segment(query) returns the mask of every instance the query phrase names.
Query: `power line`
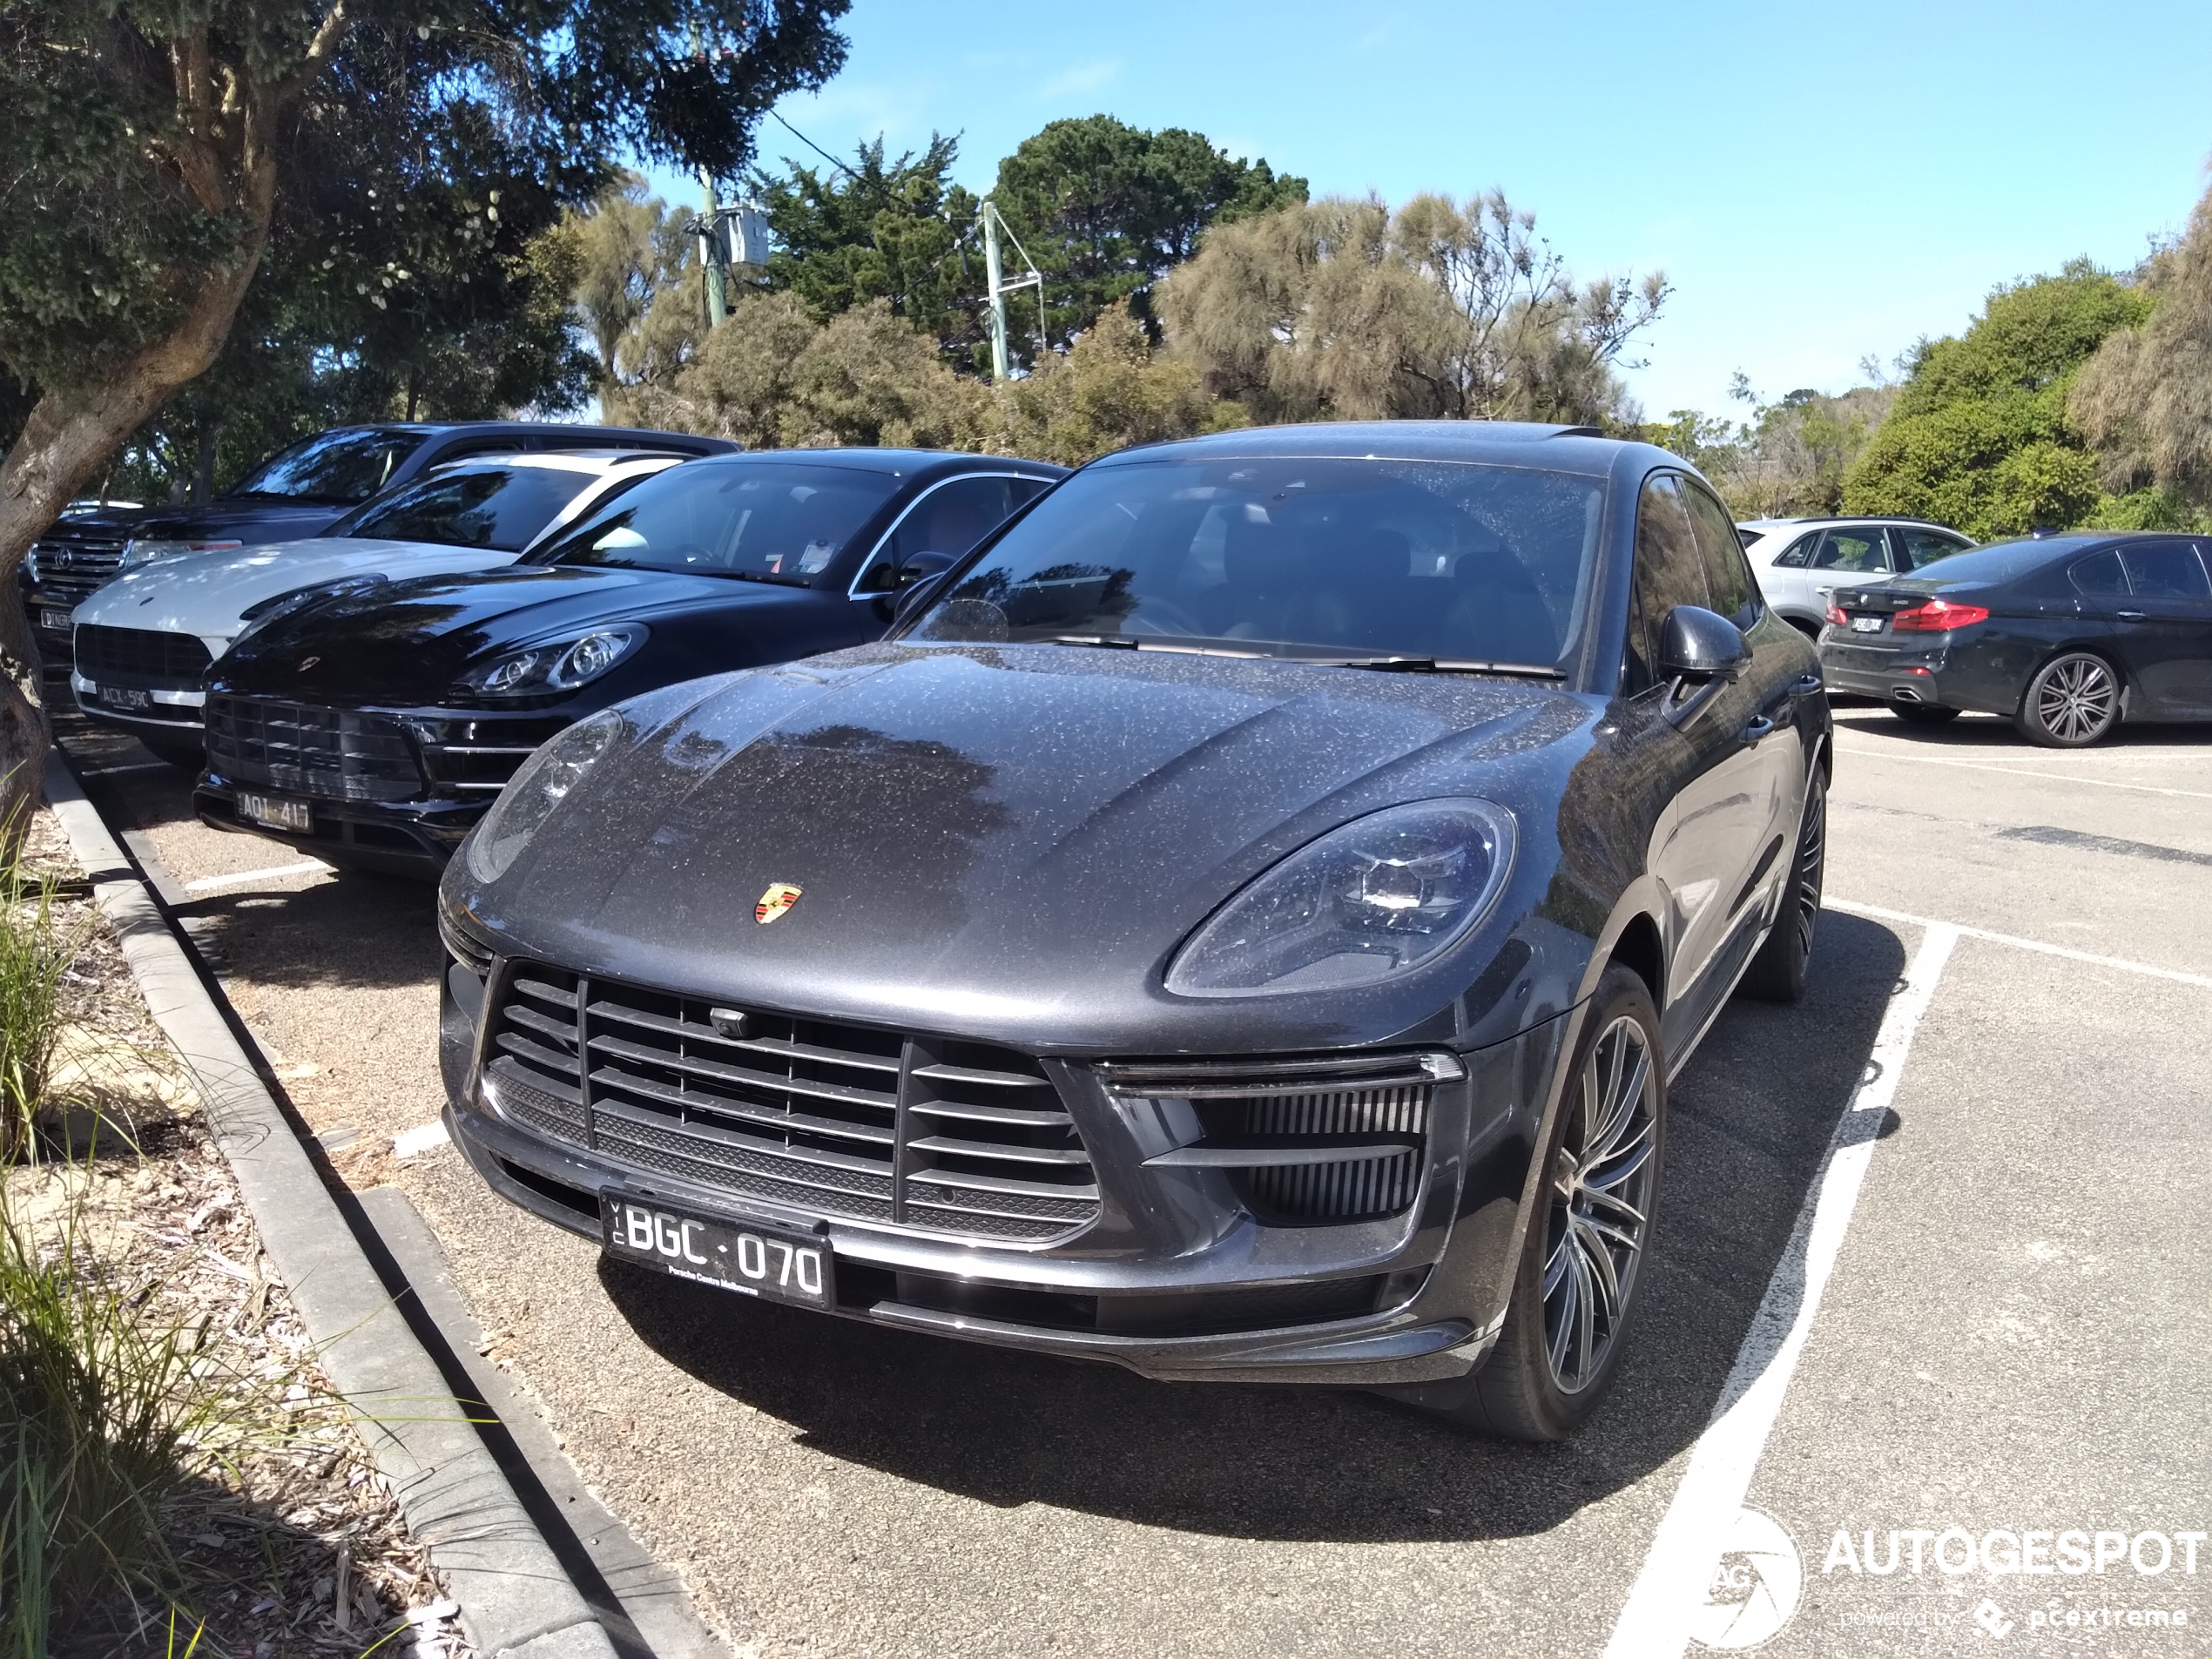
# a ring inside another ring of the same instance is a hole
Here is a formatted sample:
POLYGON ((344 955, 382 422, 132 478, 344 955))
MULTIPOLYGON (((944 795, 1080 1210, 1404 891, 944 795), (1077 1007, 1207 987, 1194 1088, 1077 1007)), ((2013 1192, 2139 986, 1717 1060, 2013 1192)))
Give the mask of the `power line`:
POLYGON ((863 182, 860 178, 836 157, 800 132, 777 111, 772 109, 767 112, 790 132, 856 183, 863 182))

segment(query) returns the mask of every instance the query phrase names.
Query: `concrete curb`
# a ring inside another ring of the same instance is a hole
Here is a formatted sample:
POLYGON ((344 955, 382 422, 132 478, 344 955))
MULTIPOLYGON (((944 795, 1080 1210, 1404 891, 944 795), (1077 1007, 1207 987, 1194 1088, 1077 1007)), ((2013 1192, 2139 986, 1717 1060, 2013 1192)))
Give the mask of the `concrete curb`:
POLYGON ((537 1659, 616 1659, 614 1645, 524 1507, 369 1262, 280 1109, 256 1073, 142 880, 57 752, 47 760, 45 793, 111 923, 152 1015, 195 1076, 212 1135, 234 1171, 266 1251, 381 1472, 460 1606, 462 1629, 480 1655, 537 1659))

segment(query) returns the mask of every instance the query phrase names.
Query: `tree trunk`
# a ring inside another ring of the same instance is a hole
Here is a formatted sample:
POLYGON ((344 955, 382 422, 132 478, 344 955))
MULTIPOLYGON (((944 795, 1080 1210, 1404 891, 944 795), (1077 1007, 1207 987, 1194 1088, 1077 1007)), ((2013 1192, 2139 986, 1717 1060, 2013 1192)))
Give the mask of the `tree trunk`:
POLYGON ((206 370, 220 350, 265 246, 273 199, 274 164, 265 160, 247 169, 238 199, 253 217, 233 265, 206 271, 174 329, 87 385, 45 388, 0 469, 0 853, 12 849, 27 830, 30 813, 43 797, 43 766, 51 736, 36 641, 24 612, 17 573, 30 546, 127 437, 174 393, 206 370))

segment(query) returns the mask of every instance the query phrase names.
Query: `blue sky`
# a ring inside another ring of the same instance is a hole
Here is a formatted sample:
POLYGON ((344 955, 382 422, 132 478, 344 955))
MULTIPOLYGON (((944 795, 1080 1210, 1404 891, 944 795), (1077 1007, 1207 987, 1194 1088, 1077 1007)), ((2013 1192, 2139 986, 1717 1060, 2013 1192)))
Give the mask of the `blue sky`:
MULTIPOLYGON (((1887 361, 1921 335, 1957 332, 1995 285, 2086 255, 2114 269, 2133 266, 2155 236, 2178 232, 2207 182, 2212 120, 2202 79, 2212 53, 2212 7, 2148 0, 2122 10, 2024 3, 1672 4, 1310 3, 1308 0, 1118 0, 1110 7, 855 0, 848 66, 821 94, 786 100, 782 114, 833 152, 881 132, 894 151, 921 145, 934 129, 961 135, 961 181, 988 188, 999 158, 1049 119, 1106 111, 1143 127, 1181 125, 1310 179, 1316 194, 1503 189, 1579 272, 1665 270, 1676 292, 1628 379, 1653 417, 1682 406, 1723 413, 1733 370, 1770 398, 1797 386, 1843 390, 1870 353, 1887 361)), ((807 152, 772 121, 759 135, 765 158, 807 152)))

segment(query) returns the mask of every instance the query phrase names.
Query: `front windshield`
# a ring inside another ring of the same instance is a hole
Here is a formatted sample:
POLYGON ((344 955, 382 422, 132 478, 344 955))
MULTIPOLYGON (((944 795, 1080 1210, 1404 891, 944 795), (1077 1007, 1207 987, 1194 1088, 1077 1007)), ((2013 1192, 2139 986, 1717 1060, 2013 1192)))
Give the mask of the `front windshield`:
POLYGON ((617 512, 604 514, 530 557, 533 563, 610 566, 725 577, 805 585, 825 570, 848 541, 900 486, 901 477, 889 471, 794 462, 740 460, 677 468, 636 489, 617 512))
POLYGON ((1606 486, 1600 477, 1516 467, 1406 460, 1244 459, 1108 464, 1073 476, 1017 524, 928 611, 909 637, 935 641, 1179 644, 1292 656, 1393 657, 1552 669, 1575 647, 1590 583, 1606 486))
POLYGON ((565 469, 516 465, 449 473, 405 486, 351 514, 326 534, 350 537, 374 537, 517 552, 542 532, 571 501, 597 480, 595 474, 565 469))
POLYGON ((360 503, 376 493, 425 440, 424 434, 380 429, 351 428, 326 432, 290 446, 267 461, 228 493, 233 496, 287 498, 341 503, 360 503))

